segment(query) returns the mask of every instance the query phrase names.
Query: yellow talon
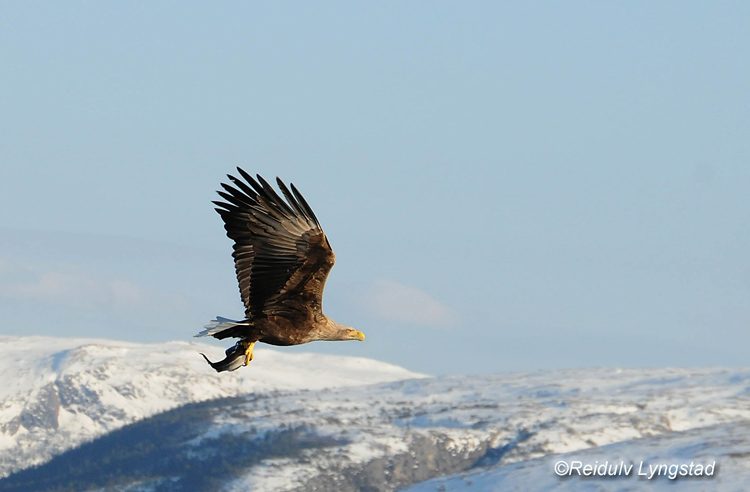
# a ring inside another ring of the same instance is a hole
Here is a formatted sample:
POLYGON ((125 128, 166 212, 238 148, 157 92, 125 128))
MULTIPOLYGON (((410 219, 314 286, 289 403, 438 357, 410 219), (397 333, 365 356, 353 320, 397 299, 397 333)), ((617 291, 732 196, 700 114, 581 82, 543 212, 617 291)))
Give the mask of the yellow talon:
POLYGON ((249 363, 249 361, 253 360, 253 349, 256 342, 252 342, 246 346, 245 355, 245 361, 244 365, 247 366, 249 363))

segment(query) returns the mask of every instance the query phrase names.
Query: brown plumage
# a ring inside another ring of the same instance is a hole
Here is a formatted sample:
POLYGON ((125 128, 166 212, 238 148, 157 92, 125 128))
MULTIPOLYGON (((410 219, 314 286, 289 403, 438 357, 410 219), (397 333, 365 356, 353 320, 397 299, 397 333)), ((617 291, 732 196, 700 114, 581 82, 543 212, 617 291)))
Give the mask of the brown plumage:
POLYGON ((226 351, 226 358, 215 363, 204 357, 216 371, 232 371, 248 363, 252 358, 254 343, 260 342, 276 345, 296 345, 318 340, 365 340, 362 333, 349 327, 334 322, 322 313, 322 297, 326 279, 335 261, 334 253, 313 211, 292 183, 291 192, 278 177, 277 183, 286 201, 258 174, 256 180, 238 167, 238 171, 244 181, 228 174, 233 186, 222 182, 223 191, 217 191, 225 201, 215 201, 216 209, 223 219, 228 237, 234 241, 234 261, 241 297, 245 307, 245 320, 237 321, 217 317, 198 336, 212 336, 218 339, 239 338, 238 342, 226 351))

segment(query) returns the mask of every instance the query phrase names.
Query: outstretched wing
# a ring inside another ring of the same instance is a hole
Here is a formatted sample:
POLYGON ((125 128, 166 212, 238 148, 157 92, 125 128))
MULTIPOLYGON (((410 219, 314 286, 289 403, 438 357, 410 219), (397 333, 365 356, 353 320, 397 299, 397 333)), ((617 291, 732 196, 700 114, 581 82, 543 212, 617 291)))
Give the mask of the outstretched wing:
POLYGON ((310 309, 321 310, 322 296, 326 278, 335 261, 335 256, 315 215, 301 194, 292 183, 290 191, 278 177, 277 183, 286 200, 285 202, 259 174, 257 181, 238 167, 238 172, 245 181, 228 174, 233 185, 222 183, 223 191, 217 191, 226 202, 215 201, 217 211, 223 219, 228 237, 235 241, 233 254, 239 287, 247 319, 252 319, 266 315, 274 315, 292 318, 307 314, 310 309))

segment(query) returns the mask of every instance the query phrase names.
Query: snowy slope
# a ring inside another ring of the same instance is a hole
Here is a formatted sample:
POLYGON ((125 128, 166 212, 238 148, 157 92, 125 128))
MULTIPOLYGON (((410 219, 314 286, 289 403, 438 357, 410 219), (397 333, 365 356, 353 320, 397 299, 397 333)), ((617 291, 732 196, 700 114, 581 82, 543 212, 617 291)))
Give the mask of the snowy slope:
MULTIPOLYGON (((716 455, 722 468, 734 466, 724 459, 747 462, 747 440, 729 440, 734 430, 741 429, 745 438, 750 424, 750 369, 709 368, 705 369, 607 369, 525 373, 478 377, 449 377, 403 381, 368 387, 349 387, 307 394, 281 395, 272 402, 248 402, 230 414, 218 415, 211 433, 240 432, 250 424, 272 426, 304 423, 325 434, 347 442, 340 446, 313 453, 304 460, 274 460, 257 467, 226 488, 231 491, 252 490, 356 490, 363 485, 378 490, 396 490, 409 480, 413 483, 446 471, 529 462, 544 457, 587 450, 589 457, 608 456, 600 447, 623 442, 623 448, 614 448, 612 456, 626 456, 633 460, 716 455), (406 469, 422 470, 401 481, 387 475, 388 470, 407 476, 406 469), (369 465, 384 461, 382 478, 369 465), (341 477, 352 477, 345 485, 341 477)), ((548 460, 535 462, 535 467, 512 483, 520 490, 548 490, 560 486, 548 460), (530 488, 538 480, 546 480, 550 487, 530 488)), ((438 482, 413 489, 419 491, 450 490, 459 482, 438 482)), ((574 491, 596 486, 592 481, 570 479, 562 484, 574 491)), ((734 480, 750 482, 750 468, 740 467, 734 480)), ((604 490, 619 490, 623 483, 610 481, 604 490)), ((506 486, 496 486, 490 476, 487 490, 506 490, 506 486)))
POLYGON ((710 490, 745 492, 750 484, 750 422, 744 421, 699 428, 688 431, 669 433, 566 454, 550 455, 543 458, 486 468, 426 481, 407 489, 406 492, 473 492, 526 491, 531 492, 570 491, 609 492, 635 490, 696 492, 710 490), (558 477, 553 468, 562 461, 569 465, 573 463, 589 464, 605 472, 604 464, 613 477, 581 477, 575 472, 558 477), (706 467, 715 464, 710 470, 699 470, 698 465, 706 467))
POLYGON ((107 340, 0 336, 0 373, 3 381, 0 387, 0 478, 13 471, 46 461, 52 456, 132 422, 187 403, 223 397, 307 388, 317 389, 354 385, 364 385, 415 377, 419 375, 389 364, 361 358, 307 354, 290 354, 268 349, 257 349, 251 366, 232 373, 216 374, 198 353, 217 359, 223 356, 220 348, 200 343, 178 342, 159 344, 139 344, 107 340))

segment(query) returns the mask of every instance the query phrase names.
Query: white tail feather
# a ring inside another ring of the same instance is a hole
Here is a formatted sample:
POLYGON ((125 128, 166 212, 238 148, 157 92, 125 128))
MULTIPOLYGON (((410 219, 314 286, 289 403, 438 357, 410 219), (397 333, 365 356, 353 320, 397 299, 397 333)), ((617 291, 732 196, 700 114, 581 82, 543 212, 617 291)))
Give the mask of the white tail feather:
POLYGON ((219 316, 217 316, 216 319, 212 320, 209 324, 204 326, 204 330, 193 336, 197 337, 212 336, 225 330, 242 324, 242 322, 235 320, 233 320, 219 316))

